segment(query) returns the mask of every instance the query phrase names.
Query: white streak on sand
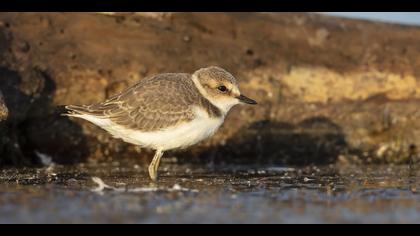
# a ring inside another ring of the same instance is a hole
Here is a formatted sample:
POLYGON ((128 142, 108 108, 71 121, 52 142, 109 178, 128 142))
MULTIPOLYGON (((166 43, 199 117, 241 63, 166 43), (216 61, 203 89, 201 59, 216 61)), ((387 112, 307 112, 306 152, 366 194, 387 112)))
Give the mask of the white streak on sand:
POLYGON ((103 191, 107 189, 113 191, 119 192, 136 193, 157 192, 157 191, 168 192, 195 192, 193 193, 199 192, 198 190, 194 189, 190 189, 182 187, 178 184, 175 184, 172 188, 168 188, 162 187, 161 188, 155 187, 148 187, 126 188, 124 187, 120 188, 116 188, 106 184, 103 180, 98 177, 92 177, 92 181, 96 183, 99 186, 91 190, 94 192, 96 192, 103 195, 103 191))

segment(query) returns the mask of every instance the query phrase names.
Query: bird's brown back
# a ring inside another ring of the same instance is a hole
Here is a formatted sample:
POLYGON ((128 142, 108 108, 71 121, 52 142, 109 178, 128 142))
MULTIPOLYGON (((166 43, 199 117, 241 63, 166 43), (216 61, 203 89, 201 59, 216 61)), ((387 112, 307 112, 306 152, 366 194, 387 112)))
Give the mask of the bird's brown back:
POLYGON ((101 103, 81 107, 69 106, 69 109, 84 114, 88 114, 104 118, 108 118, 117 124, 129 128, 146 132, 160 130, 171 127, 193 120, 195 116, 194 109, 195 105, 201 107, 207 111, 210 117, 221 117, 220 110, 203 97, 195 86, 191 78, 191 74, 179 73, 166 73, 143 79, 135 85, 101 103))

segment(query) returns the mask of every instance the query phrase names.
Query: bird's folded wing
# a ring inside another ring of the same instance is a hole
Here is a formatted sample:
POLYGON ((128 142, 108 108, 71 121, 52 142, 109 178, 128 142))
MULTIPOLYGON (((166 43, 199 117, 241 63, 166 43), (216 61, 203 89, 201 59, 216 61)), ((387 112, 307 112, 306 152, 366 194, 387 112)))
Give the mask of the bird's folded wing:
POLYGON ((107 100, 105 102, 89 106, 89 110, 95 113, 95 115, 105 117, 117 124, 125 127, 147 132, 150 131, 162 130, 166 128, 169 128, 194 119, 194 114, 193 105, 195 102, 194 94, 185 93, 187 84, 180 83, 176 78, 165 77, 156 79, 156 78, 143 81, 122 93, 107 100))

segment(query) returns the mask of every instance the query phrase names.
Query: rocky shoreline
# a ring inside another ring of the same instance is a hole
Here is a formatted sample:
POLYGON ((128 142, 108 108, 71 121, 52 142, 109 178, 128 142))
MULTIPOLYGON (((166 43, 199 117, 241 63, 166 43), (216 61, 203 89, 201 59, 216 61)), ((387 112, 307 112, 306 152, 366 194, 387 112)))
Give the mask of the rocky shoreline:
POLYGON ((419 74, 420 28, 337 18, 311 14, 287 13, 283 14, 241 13, 194 14, 190 13, 152 14, 0 13, 0 89, 3 93, 4 103, 0 97, 0 165, 26 165, 39 163, 39 153, 50 156, 58 163, 72 163, 90 161, 106 161, 124 158, 135 158, 147 164, 153 153, 111 138, 107 133, 89 123, 60 116, 60 106, 67 104, 85 104, 103 100, 147 76, 165 72, 190 72, 209 65, 220 65, 239 77, 241 90, 259 102, 260 106, 235 108, 220 131, 211 139, 192 148, 172 153, 182 162, 253 163, 274 163, 298 165, 348 163, 406 163, 418 157, 417 148, 420 144, 420 111, 418 107, 420 97, 419 74))

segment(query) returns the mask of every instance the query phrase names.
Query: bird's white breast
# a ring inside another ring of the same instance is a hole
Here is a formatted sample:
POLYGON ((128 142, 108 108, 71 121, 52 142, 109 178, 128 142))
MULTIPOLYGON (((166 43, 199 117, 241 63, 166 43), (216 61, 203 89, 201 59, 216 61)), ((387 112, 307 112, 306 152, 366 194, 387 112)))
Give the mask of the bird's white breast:
POLYGON ((197 107, 195 108, 196 116, 192 121, 181 124, 174 127, 163 130, 151 132, 143 132, 141 131, 128 129, 120 125, 116 124, 108 119, 101 119, 96 117, 85 115, 78 116, 97 125, 111 133, 114 137, 123 139, 126 142, 145 147, 162 150, 162 151, 179 148, 184 148, 197 143, 205 139, 214 134, 215 131, 220 127, 224 120, 224 117, 215 118, 209 117, 205 111, 197 107))

